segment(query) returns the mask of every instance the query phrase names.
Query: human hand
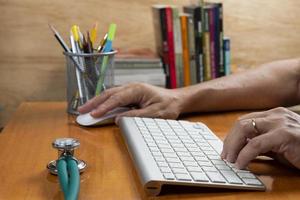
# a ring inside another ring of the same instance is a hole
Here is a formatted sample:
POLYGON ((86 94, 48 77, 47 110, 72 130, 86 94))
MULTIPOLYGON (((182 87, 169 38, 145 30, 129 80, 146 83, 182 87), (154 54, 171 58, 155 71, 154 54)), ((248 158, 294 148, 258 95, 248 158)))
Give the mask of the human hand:
POLYGON ((251 160, 255 159, 257 155, 268 153, 275 153, 276 157, 283 158, 300 170, 300 116, 297 114, 285 108, 280 107, 268 111, 251 113, 243 116, 237 121, 225 139, 223 149, 221 156, 224 159, 230 162, 235 162, 235 166, 240 169, 245 168, 251 160))
POLYGON ((124 106, 133 106, 137 108, 117 115, 115 122, 118 123, 119 118, 122 116, 135 116, 152 117, 163 118, 176 119, 180 113, 181 101, 176 90, 172 90, 158 87, 147 84, 141 83, 133 83, 122 86, 113 88, 106 90, 98 96, 97 96, 90 100, 82 106, 77 109, 81 113, 86 113, 91 111, 91 116, 96 118, 102 116, 109 111, 117 107, 124 106))

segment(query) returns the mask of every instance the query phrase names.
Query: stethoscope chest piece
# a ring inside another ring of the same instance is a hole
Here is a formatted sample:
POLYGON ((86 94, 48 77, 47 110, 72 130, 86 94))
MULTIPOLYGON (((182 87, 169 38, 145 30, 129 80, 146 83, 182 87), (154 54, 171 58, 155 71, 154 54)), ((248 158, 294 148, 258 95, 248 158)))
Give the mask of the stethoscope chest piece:
MULTIPOLYGON (((77 161, 77 165, 80 173, 84 171, 87 165, 85 161, 75 158, 74 154, 74 150, 80 146, 80 142, 76 139, 70 138, 60 138, 53 141, 52 146, 58 150, 58 160, 62 158, 63 157, 68 156, 77 161)), ((47 168, 51 174, 56 175, 57 175, 57 170, 56 163, 57 165, 57 160, 52 160, 47 164, 47 168)))

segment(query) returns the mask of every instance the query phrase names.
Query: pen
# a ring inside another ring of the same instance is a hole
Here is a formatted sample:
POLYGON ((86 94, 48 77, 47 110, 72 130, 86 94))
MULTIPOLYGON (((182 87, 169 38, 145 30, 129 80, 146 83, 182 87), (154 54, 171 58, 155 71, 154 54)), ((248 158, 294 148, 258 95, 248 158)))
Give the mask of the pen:
MULTIPOLYGON (((75 25, 73 25, 71 29, 72 35, 73 33, 73 37, 75 41, 74 49, 72 46, 73 52, 74 53, 83 53, 80 47, 80 43, 81 44, 83 48, 83 43, 84 39, 82 35, 82 41, 80 41, 80 36, 79 27, 75 25)), ((82 101, 84 102, 89 99, 89 94, 87 86, 85 81, 88 77, 86 73, 85 73, 87 69, 83 69, 84 71, 84 73, 82 74, 80 74, 80 79, 82 83, 83 92, 82 94, 85 99, 82 101)), ((84 63, 85 65, 84 58, 82 57, 78 57, 77 59, 81 66, 84 68, 84 63)))
MULTIPOLYGON (((81 75, 78 69, 76 68, 75 70, 77 83, 79 95, 79 97, 81 105, 83 105, 84 101, 83 96, 84 98, 83 91, 81 83, 81 79, 82 81, 81 75)), ((73 53, 77 53, 77 50, 74 38, 73 34, 72 36, 71 34, 70 39, 71 45, 73 53)), ((79 58, 74 58, 77 59, 79 58)))
POLYGON ((96 22, 90 32, 90 40, 92 45, 92 49, 95 43, 96 43, 97 35, 98 23, 96 22))
MULTIPOLYGON (((99 95, 102 90, 103 90, 103 86, 104 82, 105 74, 108 62, 108 56, 104 56, 102 62, 101 67, 99 71, 100 71, 99 78, 97 84, 95 95, 99 95)), ((116 28, 116 24, 110 24, 108 34, 106 43, 103 49, 103 52, 106 53, 111 51, 112 49, 112 42, 115 36, 116 28)))
MULTIPOLYGON (((64 51, 68 53, 72 53, 68 46, 64 41, 63 39, 58 32, 52 25, 48 24, 50 28, 54 34, 55 37, 58 41, 64 50, 64 51)), ((69 56, 71 60, 72 60, 75 65, 76 68, 82 73, 84 73, 84 68, 83 70, 79 63, 75 60, 73 56, 69 56)), ((93 88, 95 87, 93 83, 90 79, 91 78, 87 77, 87 80, 90 86, 93 88)))
POLYGON ((97 49, 98 52, 101 52, 107 40, 107 35, 106 33, 104 37, 100 42, 100 44, 97 49))

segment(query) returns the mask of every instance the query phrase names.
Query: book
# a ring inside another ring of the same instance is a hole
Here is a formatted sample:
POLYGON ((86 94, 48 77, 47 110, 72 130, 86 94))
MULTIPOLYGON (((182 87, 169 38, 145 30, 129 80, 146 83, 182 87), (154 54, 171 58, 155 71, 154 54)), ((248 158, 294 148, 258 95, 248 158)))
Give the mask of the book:
POLYGON ((166 76, 166 83, 165 87, 169 88, 170 86, 170 76, 168 58, 168 50, 167 39, 165 15, 165 5, 153 5, 152 8, 153 22, 155 33, 155 39, 156 51, 161 58, 162 58, 163 62, 164 71, 166 76))
POLYGON ((194 25, 194 21, 193 16, 189 15, 188 16, 188 24, 187 28, 188 34, 188 45, 189 49, 190 63, 190 81, 192 85, 195 84, 197 84, 197 72, 196 68, 195 53, 195 42, 194 25))
POLYGON ((203 54, 202 35, 203 35, 202 28, 202 10, 200 6, 196 5, 191 5, 189 6, 184 6, 183 11, 189 14, 190 14, 193 19, 194 42, 195 54, 196 74, 196 82, 202 82, 204 79, 204 73, 203 58, 203 54))
POLYGON ((231 72, 231 65, 230 58, 231 60, 230 51, 230 39, 228 37, 224 37, 223 42, 224 58, 224 63, 225 75, 229 75, 231 72))
POLYGON ((160 5, 156 5, 152 6, 154 26, 155 30, 159 30, 160 31, 156 31, 155 38, 156 36, 156 45, 157 51, 160 55, 162 57, 165 70, 167 78, 167 83, 166 87, 171 88, 176 88, 177 85, 176 82, 175 55, 174 43, 173 20, 173 16, 172 9, 170 6, 160 5))
POLYGON ((174 40, 173 23, 173 19, 172 8, 170 7, 166 7, 165 11, 166 15, 166 22, 167 34, 168 56, 169 67, 170 77, 170 87, 171 89, 176 88, 177 85, 176 80, 176 74, 175 61, 175 57, 174 40))
POLYGON ((210 53, 211 73, 211 78, 214 79, 218 77, 218 68, 219 62, 218 58, 219 50, 218 43, 219 45, 218 27, 219 17, 217 18, 218 7, 217 6, 212 4, 213 5, 207 6, 207 7, 209 15, 208 17, 209 19, 209 35, 210 41, 209 39, 210 53))
POLYGON ((176 76, 177 88, 182 87, 184 86, 183 73, 183 59, 182 50, 183 52, 182 44, 181 29, 179 11, 177 7, 173 6, 172 5, 173 19, 173 24, 174 40, 175 56, 175 60, 176 76))
POLYGON ((211 74, 210 49, 210 37, 209 20, 209 7, 205 6, 203 9, 204 14, 204 18, 203 23, 204 23, 203 28, 204 26, 203 33, 203 37, 204 37, 203 41, 204 63, 204 80, 206 81, 211 80, 211 74))
POLYGON ((220 52, 219 53, 219 64, 218 77, 220 77, 226 75, 225 72, 224 63, 223 40, 223 8, 222 3, 216 3, 217 7, 218 5, 218 10, 216 18, 219 17, 219 22, 218 26, 219 30, 219 45, 218 47, 220 52))
POLYGON ((142 73, 144 74, 116 74, 114 78, 114 85, 117 86, 118 86, 133 82, 139 82, 146 83, 157 86, 164 87, 165 87, 166 81, 166 77, 165 75, 160 73, 158 74, 153 73, 149 74, 148 74, 142 73))
POLYGON ((181 14, 180 16, 181 28, 182 40, 183 58, 183 68, 184 82, 184 86, 188 86, 191 85, 190 74, 190 58, 188 42, 188 14, 181 14))

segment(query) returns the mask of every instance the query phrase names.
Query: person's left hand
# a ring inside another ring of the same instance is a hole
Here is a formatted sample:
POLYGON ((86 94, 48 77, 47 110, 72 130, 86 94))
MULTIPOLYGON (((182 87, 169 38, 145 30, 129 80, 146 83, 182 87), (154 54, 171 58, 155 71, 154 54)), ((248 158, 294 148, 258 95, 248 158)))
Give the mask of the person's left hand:
POLYGON ((275 153, 275 157, 282 157, 295 167, 300 169, 300 116, 297 114, 285 108, 280 107, 263 112, 256 112, 245 115, 238 119, 228 135, 225 139, 221 157, 226 160, 233 163, 235 162, 235 166, 240 169, 245 168, 251 160, 255 159, 258 155, 268 153, 275 153))

